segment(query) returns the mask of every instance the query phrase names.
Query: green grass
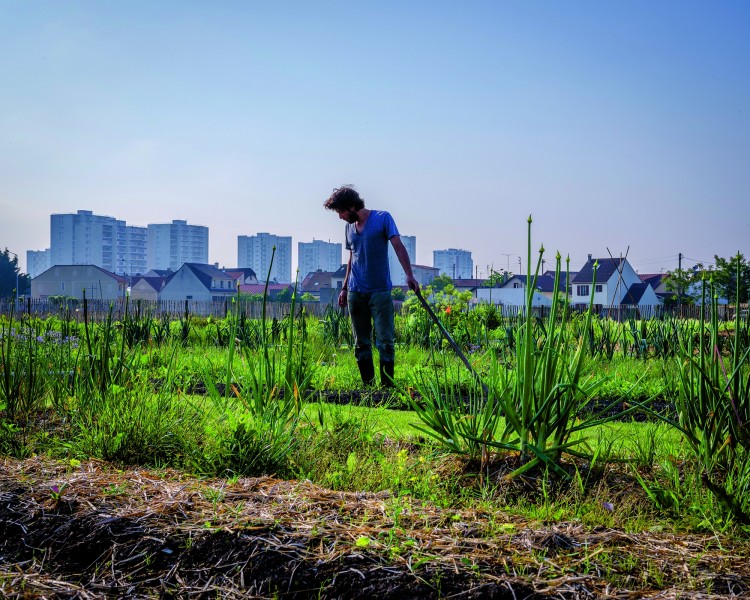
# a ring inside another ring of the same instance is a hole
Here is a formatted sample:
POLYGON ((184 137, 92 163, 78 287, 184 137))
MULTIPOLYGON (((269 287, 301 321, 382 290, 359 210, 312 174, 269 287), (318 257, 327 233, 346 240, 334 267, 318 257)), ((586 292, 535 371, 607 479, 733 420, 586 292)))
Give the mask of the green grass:
MULTIPOLYGON (((508 510, 542 522, 571 519, 594 525, 616 526, 633 531, 656 528, 714 531, 738 526, 701 486, 700 471, 679 430, 665 423, 612 422, 570 434, 589 458, 560 457, 568 482, 539 468, 510 483, 505 477, 520 466, 515 455, 500 448, 492 449, 484 462, 451 455, 413 426, 420 422, 417 413, 406 409, 420 378, 438 375, 460 395, 468 394, 476 383, 457 357, 440 343, 428 348, 399 344, 395 372, 400 391, 380 406, 355 406, 308 402, 305 389, 295 390, 302 377, 309 376, 309 389, 348 395, 354 389, 366 401, 351 348, 331 345, 321 333, 322 324, 312 318, 292 335, 280 325, 269 324, 266 350, 212 343, 217 323, 191 321, 186 346, 181 339, 180 323, 171 323, 171 337, 124 344, 117 324, 92 324, 86 341, 86 327, 57 320, 30 319, 11 323, 3 318, 3 374, 12 393, 14 381, 29 381, 26 365, 31 364, 38 385, 22 385, 11 415, 0 397, 0 451, 20 458, 35 453, 70 459, 98 457, 120 464, 178 468, 201 475, 233 477, 266 474, 306 479, 340 490, 389 492, 393 499, 392 511, 398 512, 398 497, 407 496, 448 507, 487 507, 488 511, 508 510), (263 419, 283 389, 302 400, 298 417, 290 406, 288 415, 269 423, 263 419), (63 330, 78 337, 78 345, 67 344, 47 333, 63 330), (222 383, 219 395, 193 393, 222 383), (28 331, 21 343, 9 331, 28 331), (273 461, 256 460, 273 449, 273 461)), ((599 353, 588 358, 583 374, 600 381, 594 401, 634 403, 651 397, 672 403, 679 388, 679 361, 674 357, 636 356, 615 350, 611 359, 599 353)), ((482 380, 489 382, 493 368, 514 368, 512 352, 490 346, 466 353, 482 380)), ((507 422, 499 417, 495 428, 502 430, 507 422)), ((509 343, 506 329, 503 336, 497 343, 509 343)), ((221 324, 230 332, 232 323, 221 324)))

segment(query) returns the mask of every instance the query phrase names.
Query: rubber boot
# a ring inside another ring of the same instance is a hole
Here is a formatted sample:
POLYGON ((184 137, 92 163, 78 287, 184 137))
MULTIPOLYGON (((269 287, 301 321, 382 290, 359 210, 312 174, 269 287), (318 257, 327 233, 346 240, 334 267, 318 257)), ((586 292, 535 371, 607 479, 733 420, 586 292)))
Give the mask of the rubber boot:
POLYGON ((365 386, 371 386, 374 384, 375 374, 373 362, 371 356, 370 358, 364 359, 357 361, 357 362, 362 380, 365 386))
POLYGON ((380 378, 382 387, 386 388, 390 388, 394 387, 394 362, 390 361, 380 361, 380 378))

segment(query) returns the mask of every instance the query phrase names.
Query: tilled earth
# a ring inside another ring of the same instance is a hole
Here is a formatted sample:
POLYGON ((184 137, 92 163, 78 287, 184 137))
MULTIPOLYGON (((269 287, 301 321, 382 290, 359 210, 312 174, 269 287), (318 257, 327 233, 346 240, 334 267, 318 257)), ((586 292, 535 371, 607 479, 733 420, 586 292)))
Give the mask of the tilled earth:
POLYGON ((738 598, 750 596, 750 546, 737 540, 708 536, 627 533, 602 527, 588 528, 576 523, 534 524, 503 514, 451 510, 384 494, 335 492, 306 482, 251 477, 233 482, 192 478, 176 471, 120 470, 96 460, 75 465, 34 457, 24 461, 4 459, 0 463, 0 595, 5 598, 270 598, 564 598, 738 598))

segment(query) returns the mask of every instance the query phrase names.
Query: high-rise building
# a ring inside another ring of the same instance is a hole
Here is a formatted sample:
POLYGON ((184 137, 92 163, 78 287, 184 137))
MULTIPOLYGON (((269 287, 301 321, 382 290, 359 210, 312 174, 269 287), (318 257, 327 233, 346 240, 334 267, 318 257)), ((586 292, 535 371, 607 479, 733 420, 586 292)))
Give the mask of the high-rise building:
POLYGON ((238 236, 238 266, 252 268, 257 275, 259 282, 264 282, 268 276, 271 281, 279 283, 292 283, 291 268, 291 256, 292 240, 291 236, 279 236, 268 233, 259 233, 254 236, 238 236), (271 269, 269 277, 269 268, 271 269))
POLYGON ((121 266, 117 273, 133 275, 146 273, 148 269, 147 234, 147 227, 137 226, 126 226, 125 237, 125 257, 121 266))
POLYGON ((89 264, 98 266, 112 272, 122 272, 121 266, 126 259, 125 250, 126 228, 125 222, 109 216, 94 215, 91 211, 79 210, 74 214, 51 214, 51 231, 50 266, 59 265, 89 264))
POLYGON ((47 270, 52 266, 50 260, 51 253, 49 248, 44 250, 27 250, 27 270, 28 274, 32 279, 47 270))
POLYGON ((439 269, 441 275, 447 275, 453 279, 457 279, 472 278, 474 265, 470 251, 451 248, 443 250, 433 250, 433 266, 439 269))
POLYGON ((208 228, 200 225, 188 225, 186 220, 174 220, 170 224, 148 224, 147 229, 147 270, 155 269, 176 271, 185 263, 208 264, 208 228))
POLYGON ((334 272, 342 265, 342 244, 327 242, 320 240, 314 240, 308 243, 302 242, 298 242, 298 262, 299 278, 301 282, 309 273, 318 271, 329 272, 334 272))
MULTIPOLYGON (((401 286, 406 285, 406 275, 396 254, 389 242, 388 249, 390 276, 393 285, 401 286)), ((415 264, 416 260, 416 236, 401 235, 400 238, 408 253, 411 264, 415 264)))

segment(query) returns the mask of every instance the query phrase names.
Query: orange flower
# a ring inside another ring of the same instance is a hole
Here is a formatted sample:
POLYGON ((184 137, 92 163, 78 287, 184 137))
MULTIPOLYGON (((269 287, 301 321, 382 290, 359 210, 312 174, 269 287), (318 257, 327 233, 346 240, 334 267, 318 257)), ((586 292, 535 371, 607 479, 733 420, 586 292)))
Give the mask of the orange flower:
POLYGON ((451 314, 451 306, 447 306, 445 310, 446 315, 447 314, 451 314))

